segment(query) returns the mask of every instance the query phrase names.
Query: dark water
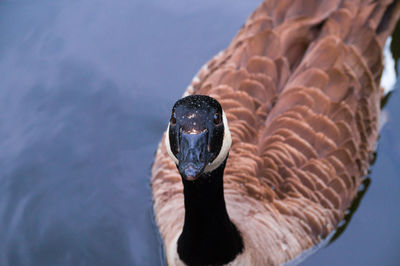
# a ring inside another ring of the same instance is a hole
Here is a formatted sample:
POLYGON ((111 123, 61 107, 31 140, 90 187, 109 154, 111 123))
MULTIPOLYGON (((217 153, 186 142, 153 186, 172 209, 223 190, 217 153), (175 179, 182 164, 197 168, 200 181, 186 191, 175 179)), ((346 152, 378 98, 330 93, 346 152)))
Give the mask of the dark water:
MULTIPOLYGON (((16 0, 0 2, 0 265, 161 265, 161 259, 158 235, 152 221, 149 183, 150 167, 156 147, 169 115, 169 110, 174 101, 181 96, 186 86, 202 64, 220 50, 225 48, 246 18, 261 1, 223 0, 157 0, 127 1, 51 0, 31 1, 16 0)), ((400 193, 400 97, 398 89, 391 98, 387 106, 388 122, 382 131, 378 151, 378 158, 371 175, 372 183, 348 227, 339 239, 304 262, 305 265, 398 265, 400 261, 400 215, 399 211, 400 193)))

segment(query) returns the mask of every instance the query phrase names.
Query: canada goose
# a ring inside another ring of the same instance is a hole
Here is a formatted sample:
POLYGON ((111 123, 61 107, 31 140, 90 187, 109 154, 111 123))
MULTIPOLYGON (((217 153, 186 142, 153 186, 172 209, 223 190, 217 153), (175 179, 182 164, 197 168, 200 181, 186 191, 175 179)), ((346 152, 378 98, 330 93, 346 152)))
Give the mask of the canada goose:
POLYGON ((386 38, 392 30, 400 14, 400 1, 276 1, 264 1, 249 18, 227 49, 217 55, 201 69, 185 92, 185 97, 177 101, 173 108, 169 125, 159 146, 152 169, 152 187, 156 220, 165 244, 168 265, 277 265, 289 261, 318 243, 334 230, 353 200, 368 169, 376 141, 382 91, 379 86, 382 69, 382 49, 386 38))

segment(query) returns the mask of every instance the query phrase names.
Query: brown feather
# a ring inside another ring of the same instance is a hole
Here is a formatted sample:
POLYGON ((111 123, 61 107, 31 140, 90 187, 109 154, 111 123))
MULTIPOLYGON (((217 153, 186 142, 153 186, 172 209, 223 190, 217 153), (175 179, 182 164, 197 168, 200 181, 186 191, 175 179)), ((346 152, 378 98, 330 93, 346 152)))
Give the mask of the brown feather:
MULTIPOLYGON (((253 13, 227 49, 216 56, 201 69, 187 90, 186 94, 206 94, 214 97, 220 101, 227 115, 233 141, 224 176, 225 199, 229 215, 241 233, 244 241, 245 249, 232 264, 239 265, 276 265, 289 261, 319 242, 335 228, 354 198, 369 166, 369 160, 374 148, 378 132, 377 123, 381 93, 379 82, 382 70, 382 48, 385 40, 392 30, 400 13, 400 2, 384 1, 349 0, 341 1, 272 0, 263 2, 253 13)), ((152 186, 156 219, 166 247, 166 252, 169 264, 182 264, 176 253, 176 240, 183 226, 184 208, 181 180, 174 164, 168 157, 163 140, 157 152, 152 171, 152 186)))

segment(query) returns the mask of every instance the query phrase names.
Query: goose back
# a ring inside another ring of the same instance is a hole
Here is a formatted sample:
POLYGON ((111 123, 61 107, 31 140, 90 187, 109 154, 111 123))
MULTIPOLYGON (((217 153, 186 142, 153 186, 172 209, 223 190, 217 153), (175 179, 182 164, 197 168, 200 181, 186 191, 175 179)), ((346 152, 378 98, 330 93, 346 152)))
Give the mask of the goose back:
MULTIPOLYGON (((245 265, 275 265, 287 262, 318 243, 330 233, 344 217, 344 213, 354 198, 371 161, 378 133, 378 123, 382 93, 379 84, 382 71, 382 53, 383 45, 399 16, 400 6, 399 1, 309 1, 278 0, 263 2, 250 16, 228 47, 204 65, 187 89, 184 95, 203 94, 212 96, 220 102, 227 116, 232 137, 232 145, 224 176, 225 199, 229 215, 242 234, 245 250, 232 264, 245 265)), ((181 179, 174 163, 168 156, 162 139, 152 169, 152 187, 156 220, 165 243, 168 263, 172 265, 181 263, 176 253, 176 241, 182 229, 184 217, 183 189, 181 179)))

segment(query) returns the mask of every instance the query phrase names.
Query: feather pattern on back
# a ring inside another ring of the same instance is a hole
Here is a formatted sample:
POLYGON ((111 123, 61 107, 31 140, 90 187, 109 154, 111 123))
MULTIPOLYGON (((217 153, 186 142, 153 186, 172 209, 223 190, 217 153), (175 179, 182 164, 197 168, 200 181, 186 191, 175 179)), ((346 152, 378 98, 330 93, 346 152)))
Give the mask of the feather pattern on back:
MULTIPOLYGON (((227 49, 218 54, 202 68, 184 94, 205 94, 216 98, 221 104, 228 119, 233 142, 224 176, 225 199, 229 215, 243 236, 245 251, 231 264, 262 265, 276 265, 290 260, 319 242, 331 232, 343 218, 345 210, 349 207, 368 169, 376 141, 382 91, 379 86, 382 69, 382 54, 383 44, 393 28, 399 14, 399 1, 387 1, 339 0, 315 1, 272 0, 263 2, 249 18, 227 49)), ((176 253, 176 240, 182 229, 184 214, 183 189, 180 176, 173 161, 168 157, 164 141, 160 142, 152 170, 152 186, 156 219, 165 244, 169 264, 181 264, 176 253)))

